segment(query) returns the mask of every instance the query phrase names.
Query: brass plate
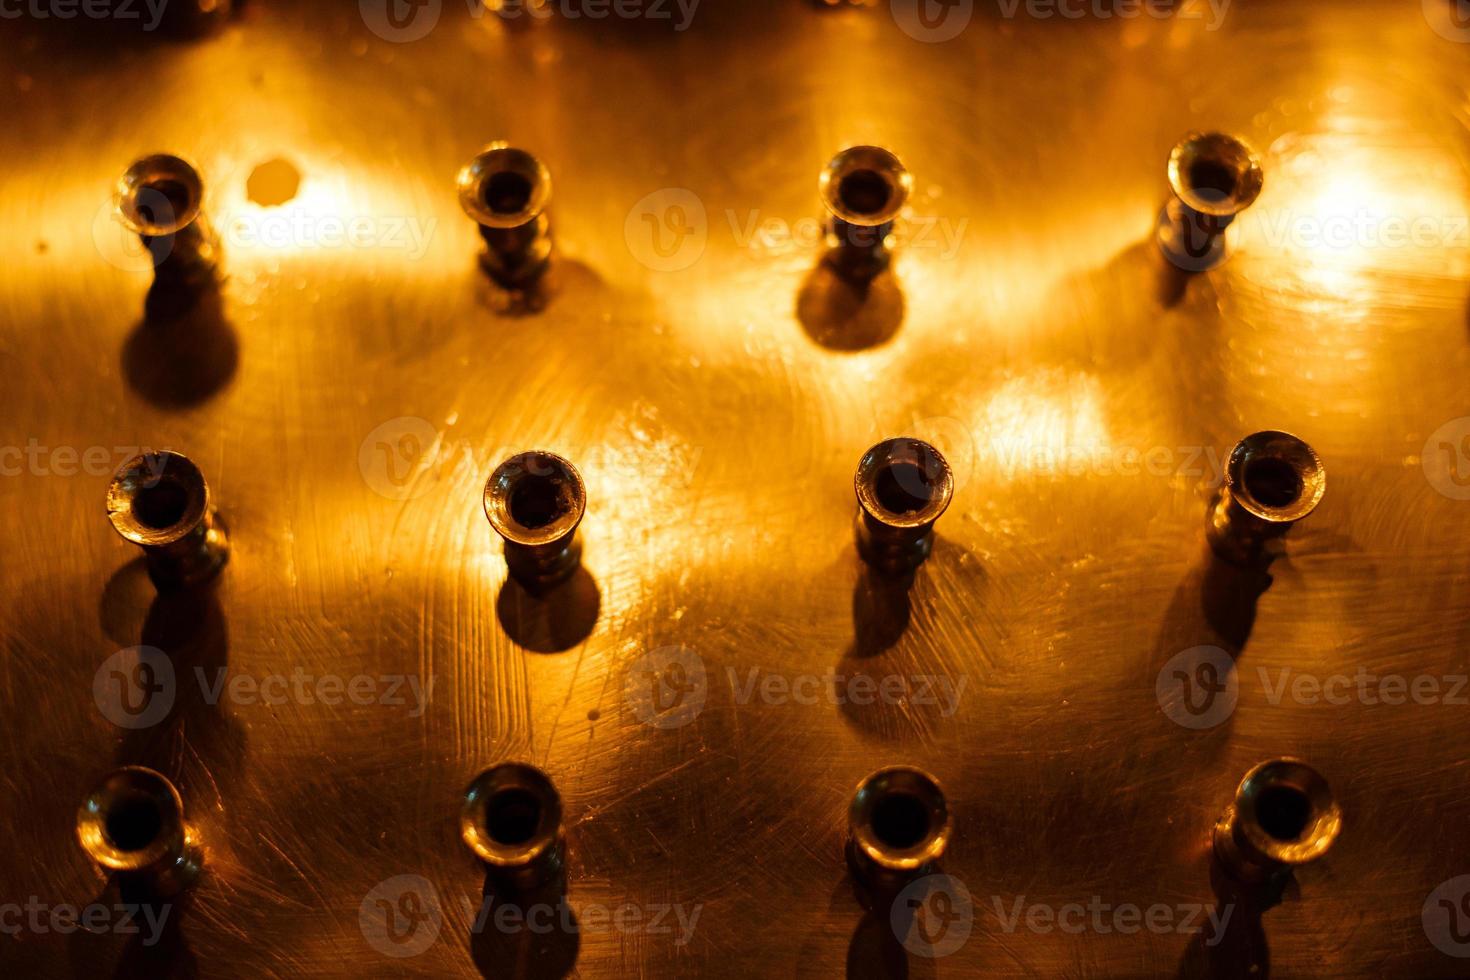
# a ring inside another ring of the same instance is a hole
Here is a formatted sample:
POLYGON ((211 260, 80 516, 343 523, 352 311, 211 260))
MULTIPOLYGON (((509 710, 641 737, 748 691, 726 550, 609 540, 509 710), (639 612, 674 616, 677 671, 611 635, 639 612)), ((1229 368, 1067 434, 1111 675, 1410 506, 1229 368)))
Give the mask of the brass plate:
POLYGON ((1234 2, 1215 29, 1207 3, 1161 18, 1121 3, 1075 19, 979 0, 958 36, 930 44, 900 2, 831 10, 795 0, 700 4, 687 31, 650 19, 501 19, 445 1, 429 34, 400 44, 366 28, 358 5, 260 0, 214 37, 183 43, 101 22, 5 19, 0 349, 6 362, 3 503, 0 808, 11 836, 0 860, 0 902, 84 905, 104 892, 74 837, 75 806, 111 765, 147 762, 175 777, 206 848, 207 869, 173 945, 28 928, 0 938, 0 963, 12 977, 193 970, 204 976, 455 975, 574 970, 587 977, 908 972, 917 976, 1222 976, 1265 953, 1274 976, 1462 976, 1425 931, 1432 891, 1470 869, 1467 707, 1445 703, 1470 639, 1464 542, 1470 529, 1466 199, 1468 46, 1447 3, 1234 2), (1176 929, 1007 928, 997 910, 1098 903, 1179 908, 1214 903, 1207 849, 1211 826, 1249 766, 1277 754, 1305 757, 1329 779, 1344 813, 1342 838, 1243 942, 1219 951, 1176 929), (973 933, 951 956, 901 959, 881 917, 864 919, 842 861, 846 801, 863 774, 894 762, 925 766, 947 787, 956 831, 945 866, 974 897, 973 933), (476 771, 505 757, 534 760, 563 792, 579 940, 470 935, 482 878, 457 836, 457 798, 476 771), (1269 588, 1220 628, 1205 611, 1219 579, 1202 542, 1210 480, 1236 438, 1265 427, 1295 431, 1321 452, 1329 477, 1323 505, 1294 531, 1269 588), (212 598, 156 603, 134 551, 111 531, 102 507, 108 474, 134 446, 181 449, 200 464, 233 537, 234 557, 212 598), (106 205, 128 163, 155 150, 181 154, 202 173, 229 275, 218 303, 161 332, 141 323, 147 282, 106 205), (957 490, 895 640, 893 597, 869 589, 853 550, 853 468, 867 446, 903 432, 932 439, 954 464, 957 490), (480 274, 476 230, 454 200, 456 168, 496 137, 533 149, 552 171, 558 260, 543 310, 514 309, 480 274), (479 494, 498 459, 529 447, 574 459, 589 487, 583 578, 556 604, 510 587, 479 494), (1200 127, 1239 132, 1262 151, 1266 190, 1234 227, 1228 264, 1167 289, 1150 238, 1172 143, 1200 127), (865 141, 895 149, 916 177, 895 271, 858 299, 816 269, 817 170, 840 147, 865 141), (143 641, 172 655, 179 697, 164 724, 127 732, 99 711, 93 683, 111 655, 143 641), (202 695, 194 671, 210 678, 432 676, 428 707, 202 695), (1155 695, 1166 662, 1200 644, 1239 650, 1237 707, 1214 728, 1175 725, 1155 695), (807 705, 745 689, 752 669, 781 676, 940 677, 963 690, 956 710, 916 701, 807 705), (706 670, 703 710, 680 727, 644 724, 625 692, 668 647, 688 649, 706 670), (441 916, 388 956, 360 928, 381 883, 404 874, 426 880, 441 916), (1358 673, 1442 680, 1435 704, 1309 703, 1278 684, 1358 673), (269 209, 249 202, 251 173, 278 158, 301 174, 292 200, 269 209), (688 942, 645 926, 658 905, 701 910, 688 942), (1389 219, 1428 230, 1406 244, 1389 219))

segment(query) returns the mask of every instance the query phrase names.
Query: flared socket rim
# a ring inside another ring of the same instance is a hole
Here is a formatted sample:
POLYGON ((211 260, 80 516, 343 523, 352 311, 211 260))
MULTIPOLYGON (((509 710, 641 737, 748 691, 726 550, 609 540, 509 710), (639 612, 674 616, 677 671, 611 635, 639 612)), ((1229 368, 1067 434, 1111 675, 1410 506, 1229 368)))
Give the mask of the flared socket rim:
POLYGON ((860 460, 855 476, 855 490, 860 507, 867 516, 890 528, 919 528, 932 524, 945 512, 953 497, 953 473, 947 461, 937 448, 922 440, 906 437, 897 437, 882 441, 869 449, 860 460))
POLYGON ((576 529, 585 514, 586 488, 580 473, 570 461, 554 453, 543 451, 529 451, 512 456, 496 467, 486 482, 483 501, 485 513, 495 531, 507 541, 526 546, 546 545, 564 539, 576 529))
POLYGON ((113 871, 136 872, 154 867, 182 849, 186 834, 181 796, 171 781, 159 772, 142 766, 126 766, 108 773, 89 793, 78 810, 76 830, 80 844, 95 862, 113 871))
POLYGON ((463 211, 480 225, 491 228, 508 229, 522 226, 538 217, 545 208, 551 193, 551 174, 538 158, 527 151, 501 141, 489 145, 461 168, 456 179, 459 201, 463 211))
POLYGON ((893 221, 901 211, 912 191, 913 178, 898 156, 885 148, 869 145, 859 145, 842 150, 824 167, 819 178, 819 191, 825 207, 834 216, 849 224, 862 227, 877 227, 893 221))
POLYGON ((209 508, 209 488, 201 472, 188 457, 176 452, 162 451, 141 454, 132 458, 115 473, 107 493, 107 509, 110 521, 117 532, 128 541, 146 547, 166 546, 181 540, 199 526, 209 508))
POLYGON ((952 822, 944 792, 935 777, 915 767, 893 766, 874 771, 859 783, 849 806, 850 839, 860 856, 882 871, 894 873, 914 872, 938 860, 946 851, 952 832, 952 822))
POLYGON ((1263 187, 1263 176, 1258 156, 1250 146, 1238 137, 1220 132, 1190 132, 1172 148, 1168 163, 1168 178, 1172 191, 1186 206, 1199 213, 1220 218, 1233 217, 1255 202, 1263 187))
POLYGON ((1300 520, 1314 511, 1325 493, 1326 475, 1320 456, 1308 443, 1293 434, 1278 430, 1263 430, 1244 437, 1232 450, 1226 469, 1227 486, 1234 500, 1248 512, 1267 522, 1287 524, 1300 520))
POLYGON ((1301 865, 1319 859, 1328 852, 1340 834, 1342 822, 1341 811, 1324 777, 1300 759, 1284 757, 1263 762, 1251 769, 1239 785, 1234 800, 1236 819, 1245 838, 1255 849, 1272 861, 1289 866, 1301 865))
POLYGON ((460 817, 461 839, 483 863, 498 870, 518 870, 540 861, 560 843, 563 809, 560 796, 550 778, 540 769, 527 763, 506 762, 487 769, 476 777, 465 790, 460 817))
POLYGON ((119 179, 116 190, 116 205, 121 220, 132 232, 152 237, 176 233, 193 222, 199 214, 203 199, 203 182, 197 170, 182 158, 169 154, 153 154, 135 161, 119 179))

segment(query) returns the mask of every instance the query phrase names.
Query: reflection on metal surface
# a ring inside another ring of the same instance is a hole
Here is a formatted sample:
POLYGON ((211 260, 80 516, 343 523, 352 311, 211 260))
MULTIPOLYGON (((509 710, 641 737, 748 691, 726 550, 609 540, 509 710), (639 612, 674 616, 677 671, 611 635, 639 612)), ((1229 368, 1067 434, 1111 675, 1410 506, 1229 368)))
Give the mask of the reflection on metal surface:
POLYGON ((1263 881, 1276 874, 1324 857, 1340 835, 1343 817, 1325 779, 1309 766, 1295 759, 1278 759, 1259 764, 1247 774, 1214 831, 1214 850, 1230 873, 1246 881, 1263 881))
POLYGON ((76 836, 87 855, 104 869, 114 874, 130 897, 164 898, 174 896, 194 883, 202 869, 202 850, 183 818, 183 803, 175 786, 159 772, 140 766, 126 766, 109 773, 86 797, 76 815, 76 836))
POLYGON ((213 506, 208 485, 196 465, 184 455, 172 452, 140 454, 123 465, 114 477, 107 493, 107 512, 114 528, 125 539, 141 547, 147 558, 149 575, 161 589, 193 587, 212 579, 228 560, 230 551, 225 526, 213 506))
POLYGON ((1269 561, 1281 547, 1281 539, 1293 525, 1315 511, 1326 490, 1326 472, 1315 450, 1296 436, 1278 431, 1263 431, 1251 435, 1237 443, 1230 455, 1223 485, 1218 492, 1208 514, 1207 533, 1211 546, 1220 557, 1237 564, 1246 565, 1269 561))

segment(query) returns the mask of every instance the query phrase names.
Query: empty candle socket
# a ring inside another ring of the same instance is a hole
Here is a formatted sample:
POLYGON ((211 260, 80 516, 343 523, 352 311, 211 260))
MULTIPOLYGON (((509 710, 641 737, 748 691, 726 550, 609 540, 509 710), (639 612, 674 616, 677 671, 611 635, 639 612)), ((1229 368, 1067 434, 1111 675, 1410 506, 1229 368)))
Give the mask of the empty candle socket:
POLYGON ((1214 827, 1213 850, 1227 871, 1239 880, 1259 883, 1325 856, 1341 832, 1341 814, 1325 779, 1315 770, 1299 760, 1284 758, 1265 762, 1252 768, 1238 787, 1234 800, 1214 827))
POLYGON ((150 577, 160 589, 189 588, 211 580, 228 561, 230 550, 225 527, 212 506, 209 488, 195 464, 182 454, 166 451, 135 456, 116 473, 107 492, 107 511, 113 527, 125 539, 143 548, 150 577))
POLYGON ((460 815, 460 833, 465 843, 485 867, 490 878, 499 886, 522 890, 531 889, 554 880, 562 873, 565 859, 565 838, 561 798, 548 776, 540 769, 526 763, 508 762, 489 768, 474 779, 464 793, 460 815))
POLYGON ((1227 257, 1226 229, 1239 213, 1256 201, 1264 182, 1259 161, 1253 150, 1238 138, 1222 133, 1190 133, 1173 148, 1168 161, 1168 182, 1173 195, 1160 217, 1157 232, 1158 243, 1169 262, 1186 271, 1203 271, 1218 265, 1227 257))
POLYGON ((549 452, 533 451, 519 454, 504 461, 491 474, 484 489, 484 509, 491 526, 503 538, 506 562, 511 575, 529 589, 546 588, 568 578, 580 565, 581 545, 577 531, 586 509, 586 489, 580 474, 568 460, 549 452))
POLYGON ((203 183, 198 173, 189 163, 173 155, 155 154, 135 161, 119 180, 116 191, 116 206, 123 224, 137 234, 152 258, 156 281, 162 286, 198 288, 215 282, 220 249, 219 244, 202 211, 203 183))
POLYGON ((837 271, 854 278, 870 278, 887 267, 891 257, 889 240, 895 218, 900 214, 913 186, 912 176, 893 152, 875 146, 855 146, 842 151, 827 164, 819 177, 819 193, 829 216, 829 233, 832 244, 827 259, 837 271))
POLYGON ((872 773, 860 783, 850 803, 848 853, 854 872, 863 883, 878 891, 901 888, 905 883, 931 871, 945 853, 952 833, 952 823, 945 796, 935 778, 920 769, 909 767, 889 767, 872 773))
POLYGON ((893 438, 875 445, 863 456, 856 471, 855 486, 858 505, 856 536, 860 555, 877 569, 898 576, 914 571, 932 552, 934 524, 947 508, 953 495, 953 477, 948 463, 937 449, 925 442, 910 438, 893 438))
POLYGON ((552 235, 547 207, 551 193, 551 177, 544 165, 532 154, 499 141, 488 146, 461 169, 457 178, 459 201, 463 211, 479 225, 486 248, 481 261, 488 274, 504 287, 523 286, 543 272, 552 254, 552 235))
POLYGON ((1269 429, 1246 437, 1234 447, 1226 468, 1224 485, 1216 494, 1208 513, 1207 536, 1215 553, 1228 562, 1241 565, 1268 564, 1281 549, 1281 539, 1294 524, 1315 510, 1325 491, 1326 472, 1316 452, 1297 436, 1269 429))
POLYGON ((172 783, 161 773, 139 766, 125 766, 106 775, 85 799, 78 810, 76 828, 79 843, 92 860, 116 877, 125 888, 153 898, 165 898, 177 895, 196 881, 202 868, 202 852, 193 831, 184 823, 182 798, 172 783))

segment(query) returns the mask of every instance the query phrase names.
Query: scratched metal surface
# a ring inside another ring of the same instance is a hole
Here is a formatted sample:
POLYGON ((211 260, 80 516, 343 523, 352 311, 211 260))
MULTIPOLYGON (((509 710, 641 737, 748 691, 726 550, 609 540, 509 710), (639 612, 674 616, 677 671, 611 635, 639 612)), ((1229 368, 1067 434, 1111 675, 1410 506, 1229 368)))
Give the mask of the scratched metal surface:
POLYGON ((48 448, 0 482, 0 628, 1 902, 87 903, 104 887, 73 839, 73 812, 92 780, 115 763, 147 762, 175 777, 207 849, 207 873, 166 950, 140 950, 119 935, 0 935, 7 976, 143 975, 622 975, 1231 976, 1253 957, 1259 976, 1457 976, 1468 969, 1429 940, 1420 913, 1436 885, 1470 871, 1470 781, 1463 705, 1270 702, 1280 674, 1464 675, 1470 629, 1458 445, 1468 400, 1466 180, 1469 49, 1415 3, 1237 2, 1214 32, 1181 17, 1006 18, 984 3, 956 39, 926 44, 903 33, 886 6, 837 10, 775 0, 704 4, 680 34, 665 23, 557 20, 508 26, 450 3, 427 38, 391 44, 366 29, 355 5, 261 1, 216 37, 179 43, 94 24, 5 20, 0 329, 6 446, 48 448), (996 905, 1212 903, 1208 830, 1248 766, 1281 753, 1306 757, 1329 778, 1345 813, 1343 837, 1234 952, 1209 952, 1180 932, 1007 931, 996 905), (691 938, 590 922, 576 943, 471 940, 481 878, 456 835, 457 795, 480 768, 516 756, 547 768, 566 799, 572 907, 700 907, 691 938), (111 184, 134 157, 159 149, 184 155, 205 175, 208 213, 265 221, 246 186, 254 167, 279 157, 301 172, 294 201, 309 229, 287 242, 227 242, 220 302, 163 333, 142 325, 146 285, 105 212, 111 184), (841 854, 845 802, 860 776, 886 762, 924 765, 948 788, 957 832, 945 866, 975 897, 974 933, 940 960, 904 955, 853 899, 841 854), (105 472, 75 474, 54 448, 144 446, 189 452, 204 470, 231 531, 235 556, 212 596, 160 603, 102 511, 105 472), (1267 591, 1222 622, 1204 612, 1216 585, 1202 536, 1210 460, 1247 432, 1275 426, 1303 435, 1327 461, 1326 501, 1295 533, 1267 591), (935 221, 861 303, 820 275, 814 244, 748 228, 815 217, 817 168, 855 141, 893 147, 917 176, 911 215, 935 221), (902 617, 864 584, 852 542, 852 470, 865 447, 900 432, 931 437, 956 466, 955 499, 902 617), (552 169, 559 262, 544 310, 517 313, 483 281, 451 184, 457 166, 493 137, 531 147, 552 169), (1267 191, 1236 228, 1231 262, 1170 292, 1148 241, 1173 140, 1199 126, 1240 132, 1263 150, 1267 191), (549 448, 580 463, 589 489, 584 576, 555 604, 516 591, 478 502, 485 475, 511 448, 549 448), (143 641, 169 651, 182 674, 433 677, 428 707, 206 699, 186 683, 166 723, 129 733, 100 712, 93 679, 110 654, 143 641), (928 704, 739 703, 749 672, 940 677, 964 688, 952 714, 928 704), (1190 731, 1161 712, 1154 685, 1166 660, 1202 643, 1239 654, 1239 705, 1216 727, 1190 731), (679 728, 643 724, 623 692, 640 656, 673 645, 695 652, 708 672, 703 712, 679 728), (428 880, 443 923, 418 955, 393 959, 364 937, 359 912, 378 884, 403 874, 428 880), (1442 237, 1326 247, 1281 233, 1281 222, 1361 213, 1430 220, 1442 237), (324 219, 371 218, 377 246, 319 247, 324 219), (1153 471, 1125 472, 1108 461, 1165 446, 1153 471))

